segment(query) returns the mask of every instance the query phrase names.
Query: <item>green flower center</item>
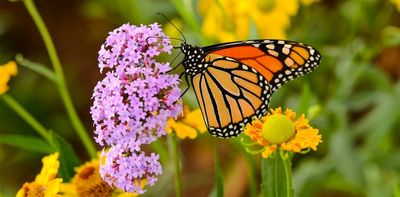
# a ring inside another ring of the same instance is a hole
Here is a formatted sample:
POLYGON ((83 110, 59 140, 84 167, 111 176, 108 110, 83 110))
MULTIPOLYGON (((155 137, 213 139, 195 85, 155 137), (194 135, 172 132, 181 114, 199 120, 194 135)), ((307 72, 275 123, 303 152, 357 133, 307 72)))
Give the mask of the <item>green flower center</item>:
POLYGON ((267 118, 264 123, 262 129, 262 134, 263 136, 269 143, 274 144, 279 144, 287 141, 292 138, 295 133, 295 126, 292 120, 285 116, 280 114, 276 114, 278 115, 273 115, 267 118))

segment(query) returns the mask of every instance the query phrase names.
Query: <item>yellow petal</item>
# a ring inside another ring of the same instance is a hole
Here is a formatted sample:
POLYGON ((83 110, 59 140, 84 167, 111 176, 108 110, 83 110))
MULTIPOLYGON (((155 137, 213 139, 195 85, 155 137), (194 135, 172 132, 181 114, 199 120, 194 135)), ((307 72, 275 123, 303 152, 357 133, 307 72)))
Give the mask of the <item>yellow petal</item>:
POLYGON ((19 189, 16 195, 16 197, 25 197, 25 195, 27 191, 26 192, 26 187, 22 186, 24 187, 21 187, 20 191, 19 189))
POLYGON ((7 74, 0 74, 0 84, 7 84, 11 77, 11 74, 10 76, 7 72, 7 74))
POLYGON ((305 4, 303 5, 307 6, 316 2, 319 2, 319 0, 300 0, 302 4, 305 4))
POLYGON ((208 9, 209 11, 210 5, 210 4, 214 3, 212 1, 214 0, 201 0, 199 1, 198 2, 198 10, 200 14, 204 16, 205 14, 206 16, 208 9))
POLYGON ((1 85, 0 83, 0 95, 6 92, 7 90, 8 92, 9 87, 6 85, 1 85))
POLYGON ((286 143, 284 143, 280 146, 285 150, 295 152, 299 152, 305 149, 312 148, 310 149, 316 150, 318 145, 318 144, 322 142, 322 136, 318 134, 319 130, 311 127, 307 129, 303 129, 298 131, 293 139, 286 143))
POLYGON ((15 76, 17 73, 17 65, 15 61, 9 61, 9 62, 5 64, 0 66, 0 75, 8 75, 15 76))
POLYGON ((114 197, 136 197, 139 195, 135 193, 121 193, 119 194, 118 194, 114 197))
POLYGON ((57 152, 55 153, 47 156, 42 159, 43 166, 41 171, 39 175, 36 176, 35 182, 36 182, 42 185, 47 185, 49 182, 50 181, 56 177, 58 173, 59 163, 58 158, 58 154, 57 152))
POLYGON ((10 80, 11 76, 15 76, 17 73, 17 66, 15 62, 13 61, 11 61, 5 64, 6 65, 1 65, 0 68, 0 95, 4 93, 9 89, 7 85, 8 81, 10 80))
POLYGON ((395 4, 396 7, 398 12, 400 12, 400 0, 391 0, 392 3, 395 4))
POLYGON ((277 146, 276 145, 272 145, 270 146, 266 146, 266 149, 261 153, 263 158, 268 158, 277 148, 277 146))
POLYGON ((176 123, 173 128, 178 138, 183 139, 187 137, 193 139, 197 137, 197 131, 193 128, 187 125, 180 123, 176 123))
POLYGON ((59 187, 59 192, 63 194, 62 196, 65 197, 78 197, 78 194, 77 194, 75 186, 71 183, 61 183, 59 187))
POLYGON ((48 182, 45 193, 45 197, 53 197, 58 196, 57 194, 59 191, 60 185, 62 181, 62 179, 61 178, 57 178, 55 179, 54 179, 48 182))
POLYGON ((200 110, 201 109, 196 109, 186 115, 183 121, 184 122, 188 125, 192 126, 194 128, 198 129, 200 133, 203 133, 208 130, 207 129, 205 123, 204 123, 202 114, 200 110))
POLYGON ((172 132, 172 128, 176 123, 176 121, 174 119, 170 118, 169 118, 167 122, 167 124, 166 128, 165 128, 167 133, 171 133, 172 132))

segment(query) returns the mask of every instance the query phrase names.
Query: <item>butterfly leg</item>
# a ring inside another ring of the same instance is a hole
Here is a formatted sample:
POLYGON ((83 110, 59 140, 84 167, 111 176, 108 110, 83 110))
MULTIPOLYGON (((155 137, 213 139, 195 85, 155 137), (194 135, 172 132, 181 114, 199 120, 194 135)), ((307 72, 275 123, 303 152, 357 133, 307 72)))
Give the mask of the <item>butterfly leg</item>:
MULTIPOLYGON (((181 65, 182 61, 181 62, 176 65, 176 66, 171 69, 172 70, 167 71, 167 73, 169 73, 175 70, 181 65)), ((179 52, 174 58, 171 62, 170 65, 174 64, 173 63, 182 52, 179 52)))
MULTIPOLYGON (((185 77, 185 79, 187 86, 186 88, 180 97, 181 99, 183 97, 185 93, 189 90, 190 86, 189 79, 188 81, 188 76, 186 73, 185 77)), ((185 74, 185 72, 183 72, 180 77, 185 74)))
MULTIPOLYGON (((181 79, 183 75, 187 76, 185 74, 185 72, 184 72, 179 75, 179 79, 181 79)), ((188 83, 187 77, 186 76, 185 79, 186 83, 188 83)))
MULTIPOLYGON (((190 86, 188 78, 188 75, 185 75, 185 79, 187 86, 183 92, 180 97, 174 104, 178 101, 181 100, 185 93, 189 90, 190 86)), ((184 72, 180 74, 179 78, 180 78, 186 73, 184 72)))
POLYGON ((180 100, 181 100, 185 93, 189 90, 190 86, 187 86, 183 92, 180 96, 179 98, 174 104, 180 100))

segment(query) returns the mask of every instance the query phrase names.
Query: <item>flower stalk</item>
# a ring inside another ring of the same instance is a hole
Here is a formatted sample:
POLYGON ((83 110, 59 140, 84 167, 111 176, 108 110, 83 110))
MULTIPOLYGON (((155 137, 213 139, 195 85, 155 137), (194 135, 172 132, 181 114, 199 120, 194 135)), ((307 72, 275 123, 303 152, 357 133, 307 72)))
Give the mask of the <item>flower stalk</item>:
POLYGON ((294 194, 293 195, 292 177, 291 159, 291 158, 288 152, 286 152, 281 149, 280 149, 279 153, 282 160, 285 174, 286 185, 286 189, 287 195, 285 196, 292 197, 294 194))
POLYGON ((218 140, 216 138, 214 141, 214 149, 213 154, 214 158, 215 174, 216 183, 215 186, 215 196, 220 197, 224 196, 224 192, 223 177, 223 173, 222 173, 220 157, 219 152, 218 140))
POLYGON ((47 142, 53 146, 54 146, 52 138, 50 132, 38 121, 24 108, 11 96, 7 94, 3 94, 1 97, 6 104, 12 109, 29 124, 32 128, 38 132, 38 134, 42 136, 47 142))
POLYGON ((292 181, 291 164, 291 158, 285 150, 280 149, 279 152, 275 152, 268 158, 262 158, 262 167, 261 169, 262 173, 262 193, 264 197, 292 197, 293 195, 292 181))
POLYGON ((181 160, 180 159, 179 146, 179 142, 176 135, 173 132, 168 135, 171 147, 171 156, 173 161, 175 178, 175 196, 177 197, 181 197, 182 195, 181 176, 181 172, 180 174, 181 169, 180 164, 181 160))
POLYGON ((49 55, 50 60, 53 66, 55 72, 57 76, 56 84, 61 97, 63 103, 65 107, 69 117, 78 135, 91 158, 96 158, 96 150, 94 145, 90 139, 88 134, 81 121, 75 109, 67 88, 61 64, 59 59, 53 42, 45 24, 40 15, 33 1, 34 0, 23 0, 24 5, 31 16, 39 31, 41 35, 49 55))

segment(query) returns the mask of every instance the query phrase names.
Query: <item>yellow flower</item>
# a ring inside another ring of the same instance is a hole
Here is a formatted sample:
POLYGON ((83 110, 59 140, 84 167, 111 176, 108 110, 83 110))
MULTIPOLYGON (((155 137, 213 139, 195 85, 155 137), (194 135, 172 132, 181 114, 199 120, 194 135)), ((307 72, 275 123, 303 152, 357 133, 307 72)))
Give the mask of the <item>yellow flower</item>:
POLYGON ((113 188, 101 178, 99 171, 99 160, 92 160, 94 161, 87 162, 83 165, 78 168, 77 167, 76 173, 72 180, 72 184, 75 186, 78 196, 82 196, 93 197, 97 196, 100 197, 105 197, 109 196, 112 192, 113 188))
POLYGON ((3 65, 0 65, 0 95, 5 93, 9 88, 7 84, 11 77, 12 76, 16 76, 17 74, 17 66, 15 62, 13 61, 11 61, 3 65))
POLYGON ((60 192, 63 197, 78 197, 78 196, 75 186, 71 183, 61 183, 59 190, 59 194, 60 192))
POLYGON ((393 4, 395 4, 397 11, 400 12, 400 0, 391 0, 393 4))
POLYGON ((276 109, 271 109, 267 115, 260 120, 255 118, 252 123, 247 125, 244 132, 248 136, 259 145, 263 147, 262 152, 262 157, 267 158, 276 150, 280 148, 283 150, 296 153, 311 149, 315 151, 317 148, 318 144, 322 142, 321 135, 318 134, 319 130, 310 126, 308 121, 303 114, 300 117, 296 118, 296 113, 289 109, 287 109, 284 113, 280 107, 276 109))
POLYGON ((107 197, 111 196, 116 197, 132 197, 139 196, 135 193, 130 193, 122 191, 117 188, 113 188, 106 182, 102 179, 99 172, 100 166, 100 162, 98 159, 94 159, 94 160, 87 162, 81 166, 76 169, 76 173, 71 182, 72 183, 63 183, 60 188, 60 192, 62 193, 64 197, 107 197))
POLYGON ((197 137, 197 131, 201 132, 199 133, 203 133, 208 130, 207 129, 203 120, 203 118, 200 109, 197 109, 192 111, 191 112, 187 106, 184 106, 184 111, 182 115, 176 120, 172 119, 172 118, 168 120, 167 126, 166 129, 167 133, 171 133, 173 131, 175 132, 177 136, 181 139, 183 139, 187 137, 191 139, 193 139, 197 137))
POLYGON ((283 39, 287 37, 285 32, 290 26, 290 17, 296 15, 300 3, 308 5, 318 0, 287 0, 283 1, 279 0, 253 0, 245 1, 223 0, 199 0, 199 11, 203 18, 202 31, 206 37, 223 42, 249 39, 252 27, 256 27, 258 37, 265 38, 270 38, 283 39))
POLYGON ((34 197, 39 196, 48 197, 52 197, 61 196, 58 194, 59 190, 62 179, 56 177, 58 173, 59 164, 58 157, 58 153, 54 153, 54 154, 46 156, 42 159, 43 166, 40 174, 36 176, 35 181, 29 183, 25 183, 22 187, 17 193, 16 197, 34 197))

